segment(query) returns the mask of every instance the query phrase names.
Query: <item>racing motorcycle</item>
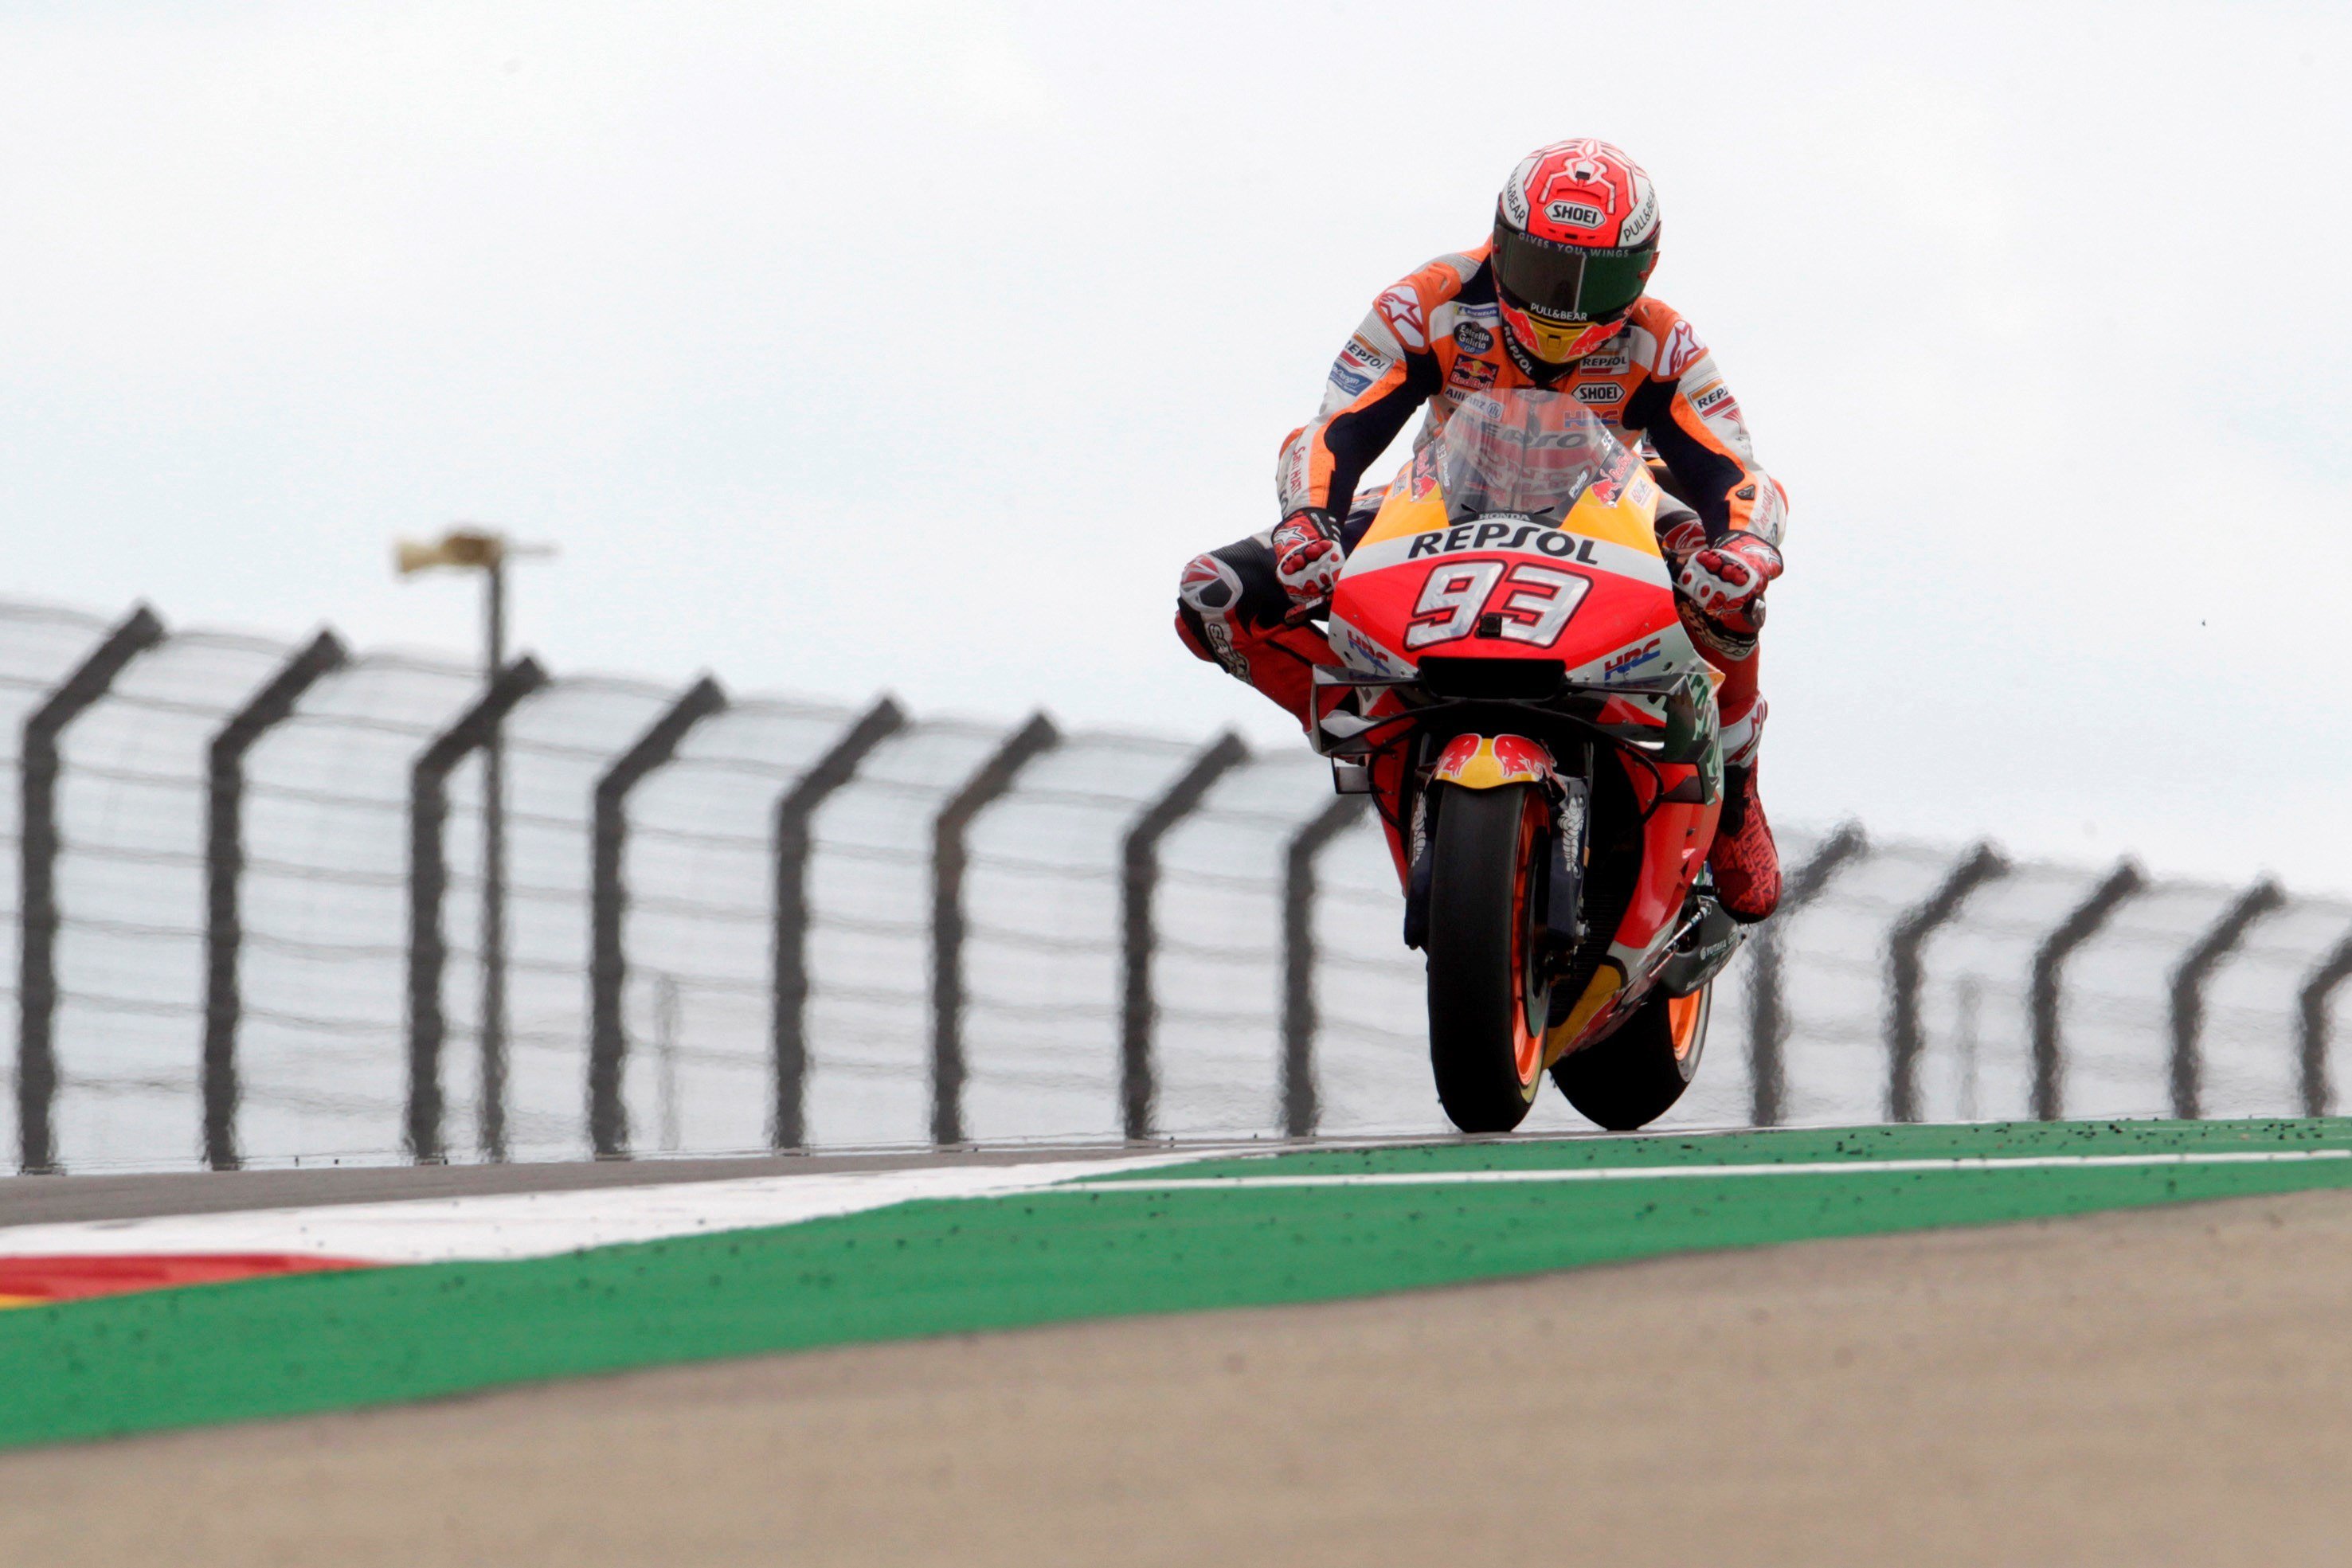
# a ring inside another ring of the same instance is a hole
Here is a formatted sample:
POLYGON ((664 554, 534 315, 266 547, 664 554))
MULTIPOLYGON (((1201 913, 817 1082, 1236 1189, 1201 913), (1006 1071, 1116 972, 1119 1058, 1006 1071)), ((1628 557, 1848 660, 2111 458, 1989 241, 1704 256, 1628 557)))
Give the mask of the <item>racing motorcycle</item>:
POLYGON ((1707 1031, 1709 987, 1745 935, 1718 907, 1704 868, 1721 810, 1723 779, 1713 671, 1685 632, 1654 527, 1661 493, 1648 467, 1589 410, 1568 395, 1526 389, 1469 397, 1393 482, 1322 607, 1338 666, 1318 670, 1316 748, 1331 760, 1338 789, 1374 796, 1405 891, 1404 942, 1425 954, 1431 1061, 1443 1108, 1465 1133, 1507 1132, 1525 1119, 1547 1071, 1577 1110, 1603 1127, 1629 1131, 1663 1115, 1693 1079, 1707 1031))

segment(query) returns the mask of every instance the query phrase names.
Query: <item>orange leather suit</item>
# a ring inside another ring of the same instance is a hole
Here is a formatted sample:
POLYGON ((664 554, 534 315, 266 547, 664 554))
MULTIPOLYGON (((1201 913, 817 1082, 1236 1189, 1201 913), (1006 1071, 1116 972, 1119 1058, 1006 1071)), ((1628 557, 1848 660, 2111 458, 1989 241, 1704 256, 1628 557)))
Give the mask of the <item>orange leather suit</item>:
MULTIPOLYGON (((1281 516, 1313 507, 1341 519, 1341 545, 1351 549, 1376 510, 1380 486, 1358 498, 1359 482, 1418 408, 1427 413, 1416 446, 1432 439, 1463 397, 1495 388, 1540 386, 1567 392, 1605 417, 1627 445, 1655 455, 1662 486, 1681 505, 1660 509, 1660 544, 1675 566, 1702 546, 1732 531, 1748 530, 1778 547, 1786 514, 1785 492, 1756 463, 1737 400, 1691 326, 1669 306, 1646 295, 1634 305, 1618 333, 1594 351, 1557 370, 1515 355, 1498 319, 1486 246, 1439 257, 1382 293, 1333 363, 1321 412, 1283 442, 1277 473, 1281 516)), ((1306 725, 1312 724, 1310 666, 1338 663, 1317 631, 1282 624, 1290 605, 1275 577, 1269 530, 1197 558, 1184 570, 1177 627, 1190 648, 1265 692, 1306 725)), ((1756 639, 1728 638, 1685 609, 1685 621, 1701 649, 1727 677, 1718 693, 1727 764, 1752 758, 1765 710, 1758 690, 1756 639)))

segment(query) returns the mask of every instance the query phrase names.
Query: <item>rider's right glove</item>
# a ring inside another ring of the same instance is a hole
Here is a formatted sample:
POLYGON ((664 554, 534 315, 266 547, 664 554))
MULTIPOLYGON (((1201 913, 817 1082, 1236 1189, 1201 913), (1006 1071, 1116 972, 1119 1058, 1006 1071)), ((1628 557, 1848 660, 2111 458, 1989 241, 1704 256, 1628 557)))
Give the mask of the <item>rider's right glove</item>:
POLYGON ((1782 559, 1775 547, 1757 535, 1738 531, 1692 553, 1679 570, 1676 586, 1685 599, 1713 626, 1740 638, 1754 638, 1764 622, 1763 594, 1768 584, 1782 573, 1782 559))
POLYGON ((1328 601, 1335 588, 1344 559, 1331 515, 1318 508, 1303 508, 1286 517, 1272 532, 1271 540, 1278 582, 1296 607, 1303 609, 1328 601))

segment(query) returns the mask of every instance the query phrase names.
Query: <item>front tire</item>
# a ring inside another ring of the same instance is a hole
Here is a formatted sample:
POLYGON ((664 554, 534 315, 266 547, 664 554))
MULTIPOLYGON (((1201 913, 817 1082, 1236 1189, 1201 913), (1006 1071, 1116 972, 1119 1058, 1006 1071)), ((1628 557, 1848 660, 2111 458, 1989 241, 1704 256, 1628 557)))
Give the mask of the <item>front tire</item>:
POLYGON ((1633 1132, 1663 1115, 1678 1100, 1695 1076, 1703 1050, 1710 1012, 1711 985, 1686 998, 1674 998, 1654 993, 1626 1023, 1602 1041, 1559 1060, 1550 1070, 1555 1082, 1578 1111, 1606 1130, 1633 1132))
POLYGON ((1431 1055, 1439 1097, 1449 1118, 1465 1133, 1507 1133, 1526 1118, 1541 1079, 1543 1028, 1549 998, 1540 973, 1541 858, 1547 845, 1550 813, 1535 787, 1516 783, 1488 790, 1446 786, 1427 853, 1433 855, 1426 949, 1431 1055))

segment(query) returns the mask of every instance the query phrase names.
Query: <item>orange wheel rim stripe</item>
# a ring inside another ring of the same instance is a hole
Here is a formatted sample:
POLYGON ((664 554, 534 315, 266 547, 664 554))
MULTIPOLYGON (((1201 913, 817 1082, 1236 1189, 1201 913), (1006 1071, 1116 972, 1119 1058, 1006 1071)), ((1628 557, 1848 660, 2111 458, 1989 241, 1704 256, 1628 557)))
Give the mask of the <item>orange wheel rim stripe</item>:
POLYGON ((1695 1041, 1704 995, 1703 990, 1686 997, 1667 998, 1668 1019, 1675 1055, 1677 1060, 1685 1058, 1695 1041))

